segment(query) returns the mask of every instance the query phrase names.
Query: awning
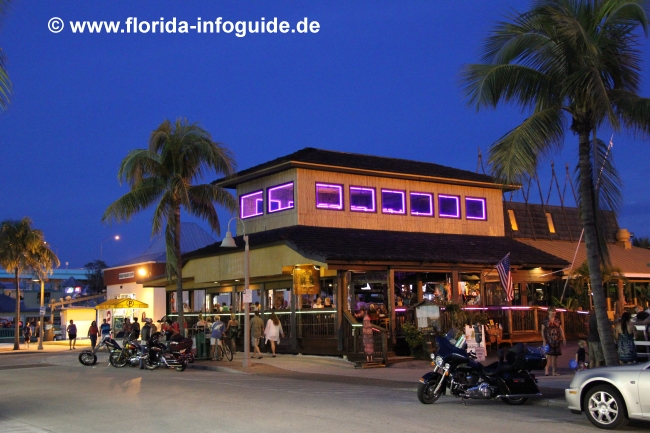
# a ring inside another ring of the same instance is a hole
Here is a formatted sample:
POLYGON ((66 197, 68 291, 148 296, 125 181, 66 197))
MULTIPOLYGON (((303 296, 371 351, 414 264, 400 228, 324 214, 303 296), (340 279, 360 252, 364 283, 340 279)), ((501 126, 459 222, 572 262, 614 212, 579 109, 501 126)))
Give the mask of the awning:
POLYGON ((120 309, 126 308, 130 309, 143 308, 148 308, 148 304, 142 302, 134 299, 128 298, 122 298, 118 299, 114 299, 108 300, 94 307, 97 310, 120 309))

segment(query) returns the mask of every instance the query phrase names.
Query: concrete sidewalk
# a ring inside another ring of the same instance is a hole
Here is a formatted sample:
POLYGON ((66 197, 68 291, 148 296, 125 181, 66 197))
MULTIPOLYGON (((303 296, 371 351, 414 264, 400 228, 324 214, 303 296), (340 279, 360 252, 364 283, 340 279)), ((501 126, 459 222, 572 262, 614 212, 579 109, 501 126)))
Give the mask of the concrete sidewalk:
MULTIPOLYGON (((38 342, 34 342, 30 343, 30 347, 28 349, 26 344, 22 343, 20 345, 20 350, 13 350, 14 344, 13 342, 9 343, 0 343, 0 355, 11 354, 28 354, 32 353, 55 352, 69 350, 69 340, 60 340, 58 341, 43 342, 43 350, 38 350, 38 342)), ((75 346, 77 351, 78 351, 90 348, 90 339, 77 339, 75 346)))

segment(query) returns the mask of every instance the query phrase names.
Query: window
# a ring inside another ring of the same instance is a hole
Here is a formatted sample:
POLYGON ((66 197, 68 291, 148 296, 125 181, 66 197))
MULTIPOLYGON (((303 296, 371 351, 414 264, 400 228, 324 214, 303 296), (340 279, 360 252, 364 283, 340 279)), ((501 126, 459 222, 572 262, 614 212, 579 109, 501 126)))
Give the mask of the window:
POLYGON ((509 209, 508 211, 509 221, 510 219, 511 229, 514 231, 518 231, 518 226, 515 215, 514 210, 509 209))
POLYGON ((486 200, 483 198, 479 198, 465 197, 466 215, 466 219, 479 220, 487 220, 486 211, 486 200))
POLYGON ((433 194, 426 193, 410 192, 410 210, 411 215, 418 216, 433 216, 433 194))
POLYGON ((406 192, 402 191, 390 190, 382 189, 382 213, 399 214, 406 214, 405 193, 406 192))
POLYGON ((268 199, 268 213, 277 212, 293 208, 294 206, 294 188, 293 181, 285 184, 279 185, 268 189, 267 195, 268 199))
POLYGON ((455 196, 445 195, 439 194, 439 216, 442 218, 460 218, 460 214, 459 197, 455 196))
POLYGON ((326 209, 343 210, 343 185, 332 184, 316 183, 316 207, 322 209, 326 209))
POLYGON ((550 233, 556 233, 552 216, 552 214, 547 212, 545 213, 550 233))
POLYGON ((257 191, 252 193, 240 196, 240 215, 241 219, 251 218, 256 216, 264 214, 263 195, 263 191, 257 191))
POLYGON ((376 212, 375 203, 375 188, 356 187, 350 186, 350 210, 357 212, 376 212))

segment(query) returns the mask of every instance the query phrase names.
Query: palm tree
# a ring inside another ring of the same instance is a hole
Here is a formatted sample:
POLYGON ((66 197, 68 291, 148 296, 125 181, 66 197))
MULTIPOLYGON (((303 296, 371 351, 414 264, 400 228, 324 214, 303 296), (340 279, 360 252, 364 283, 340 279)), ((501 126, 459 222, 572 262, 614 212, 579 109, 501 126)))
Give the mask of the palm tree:
POLYGON ((643 248, 650 249, 650 238, 646 237, 637 238, 635 237, 632 242, 633 246, 643 248))
MULTIPOLYGON (((462 75, 462 83, 470 103, 478 109, 497 106, 500 102, 511 103, 530 113, 529 117, 491 145, 489 160, 493 174, 507 184, 520 183, 528 176, 534 175, 540 158, 561 146, 568 131, 578 136, 578 159, 579 207, 583 228, 592 287, 602 287, 603 281, 600 265, 608 263, 609 259, 602 223, 602 209, 618 210, 620 199, 618 176, 610 160, 606 158, 608 147, 596 135, 601 126, 617 131, 625 129, 646 137, 650 131, 650 100, 639 96, 641 56, 639 49, 640 28, 647 35, 649 25, 645 0, 537 0, 530 11, 514 15, 507 21, 498 23, 485 42, 482 63, 465 66, 462 75)), ((617 364, 617 355, 606 311, 605 291, 599 289, 594 291, 594 307, 607 365, 617 364)))
POLYGON ((129 182, 131 190, 108 207, 101 221, 128 221, 133 215, 155 203, 151 236, 161 233, 165 224, 167 279, 176 278, 176 303, 179 324, 183 330, 184 320, 182 304, 181 218, 181 208, 192 215, 206 219, 215 233, 220 234, 219 220, 214 206, 215 202, 232 212, 237 208, 237 203, 231 194, 222 188, 211 184, 193 185, 194 181, 201 181, 208 170, 228 176, 234 173, 235 167, 234 157, 229 149, 220 143, 214 142, 209 133, 197 124, 179 118, 173 124, 167 119, 151 134, 148 149, 137 149, 130 151, 121 163, 118 173, 118 180, 129 182))
MULTIPOLYGON (((12 85, 7 72, 5 66, 4 56, 2 48, 0 48, 0 110, 5 110, 9 102, 9 95, 11 92, 12 85)), ((8 6, 9 0, 0 0, 0 16, 4 15, 8 6)))
POLYGON ((21 220, 5 220, 0 226, 0 263, 9 273, 14 272, 16 288, 16 305, 14 350, 19 350, 20 326, 20 296, 19 277, 25 270, 30 270, 44 277, 53 267, 60 265, 57 257, 45 243, 42 231, 33 229, 31 219, 26 217, 21 220))

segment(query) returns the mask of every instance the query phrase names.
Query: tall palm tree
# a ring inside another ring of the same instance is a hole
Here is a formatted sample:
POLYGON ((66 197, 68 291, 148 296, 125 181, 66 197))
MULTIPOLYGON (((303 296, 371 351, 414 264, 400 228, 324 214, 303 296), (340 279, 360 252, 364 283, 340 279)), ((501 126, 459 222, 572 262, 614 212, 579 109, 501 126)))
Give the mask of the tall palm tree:
MULTIPOLYGON (((12 85, 5 67, 4 53, 0 46, 0 110, 5 110, 9 102, 9 95, 11 92, 12 85)), ((9 3, 9 0, 0 0, 0 18, 6 11, 7 7, 9 3)))
POLYGON ((14 272, 16 288, 16 305, 14 350, 19 350, 20 326, 20 296, 19 277, 24 271, 29 270, 35 272, 40 276, 45 276, 53 267, 59 265, 59 260, 45 242, 43 232, 32 228, 32 222, 30 218, 26 217, 21 220, 5 220, 0 226, 0 263, 9 273, 14 272))
POLYGON ((608 263, 608 253, 602 223, 601 209, 617 211, 620 203, 619 180, 610 159, 606 158, 608 146, 596 135, 601 126, 617 131, 625 129, 646 137, 650 134, 650 100, 639 96, 641 57, 639 49, 640 30, 647 34, 649 28, 646 0, 534 0, 531 11, 515 14, 507 21, 498 23, 486 40, 481 64, 466 65, 462 74, 462 82, 470 104, 478 108, 495 107, 501 102, 513 104, 530 113, 529 117, 491 145, 489 160, 494 175, 508 183, 518 183, 535 173, 539 158, 559 148, 569 130, 578 136, 578 158, 579 208, 583 226, 591 284, 594 289, 594 307, 607 365, 617 364, 617 355, 606 311, 606 302, 600 265, 608 263))
POLYGON ((214 142, 209 133, 196 123, 190 123, 184 118, 179 118, 173 124, 167 119, 151 134, 148 149, 137 149, 130 151, 121 163, 118 173, 118 180, 129 182, 131 190, 108 207, 101 221, 128 221, 134 214, 143 210, 151 205, 156 204, 153 217, 152 235, 160 234, 165 224, 166 250, 166 267, 168 280, 176 279, 176 305, 179 316, 178 320, 182 330, 184 322, 182 298, 181 223, 181 207, 190 214, 207 220, 213 230, 219 235, 220 227, 214 202, 233 212, 237 207, 236 201, 230 193, 220 187, 210 184, 193 184, 203 179, 208 171, 228 176, 234 173, 235 161, 231 151, 221 143, 214 142))

